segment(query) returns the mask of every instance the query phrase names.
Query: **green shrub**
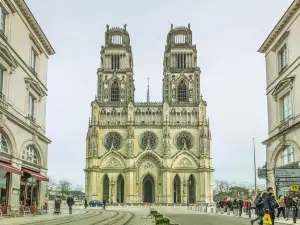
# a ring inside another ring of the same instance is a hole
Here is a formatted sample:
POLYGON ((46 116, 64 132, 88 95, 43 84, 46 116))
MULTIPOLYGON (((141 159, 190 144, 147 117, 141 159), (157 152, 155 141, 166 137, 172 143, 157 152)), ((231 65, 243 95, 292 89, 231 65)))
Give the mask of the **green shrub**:
POLYGON ((153 210, 151 211, 150 212, 151 215, 157 214, 157 211, 153 210))
POLYGON ((169 224, 170 223, 170 219, 164 217, 163 220, 164 218, 164 223, 169 224))
POLYGON ((163 218, 163 215, 159 213, 157 213, 153 215, 155 216, 153 217, 158 218, 163 218))

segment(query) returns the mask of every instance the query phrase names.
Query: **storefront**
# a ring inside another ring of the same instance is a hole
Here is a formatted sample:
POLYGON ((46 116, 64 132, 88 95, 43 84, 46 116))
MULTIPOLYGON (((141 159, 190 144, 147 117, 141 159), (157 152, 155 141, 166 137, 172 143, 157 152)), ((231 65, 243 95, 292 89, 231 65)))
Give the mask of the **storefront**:
POLYGON ((45 203, 40 201, 44 199, 39 200, 41 181, 49 182, 48 181, 50 180, 46 177, 41 175, 39 172, 23 168, 22 167, 23 175, 21 176, 20 191, 20 202, 22 205, 31 206, 35 205, 38 206, 41 204, 45 203))

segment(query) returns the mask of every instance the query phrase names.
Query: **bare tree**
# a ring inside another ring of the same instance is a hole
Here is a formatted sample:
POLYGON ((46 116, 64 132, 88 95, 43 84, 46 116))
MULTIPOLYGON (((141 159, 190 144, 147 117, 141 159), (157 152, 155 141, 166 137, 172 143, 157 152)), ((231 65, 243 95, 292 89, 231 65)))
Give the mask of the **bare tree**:
POLYGON ((72 185, 70 181, 66 180, 60 180, 58 184, 57 185, 57 191, 59 191, 60 192, 62 197, 65 196, 69 195, 69 193, 72 189, 72 185))
POLYGON ((215 189, 216 193, 223 192, 229 192, 231 187, 233 186, 232 183, 228 182, 229 181, 220 180, 216 180, 215 183, 215 189))

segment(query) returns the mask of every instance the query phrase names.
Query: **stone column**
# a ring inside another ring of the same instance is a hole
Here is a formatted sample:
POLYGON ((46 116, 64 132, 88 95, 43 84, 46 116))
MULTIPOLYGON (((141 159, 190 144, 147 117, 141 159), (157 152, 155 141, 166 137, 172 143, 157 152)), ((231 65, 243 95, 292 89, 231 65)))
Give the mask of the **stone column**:
MULTIPOLYGON (((9 196, 8 205, 13 206, 11 207, 18 206, 19 206, 20 196, 20 184, 21 176, 13 173, 10 174, 9 185, 9 196), (15 190, 15 191, 12 190, 16 189, 15 190)), ((13 157, 11 165, 21 170, 21 161, 13 157)))
POLYGON ((116 199, 116 185, 117 187, 116 182, 117 181, 113 180, 110 182, 110 188, 111 196, 110 198, 113 204, 115 204, 117 202, 116 199))
POLYGON ((100 172, 96 172, 96 188, 97 200, 102 201, 103 197, 103 194, 101 190, 102 190, 101 185, 101 174, 100 172))
POLYGON ((131 171, 127 172, 125 176, 126 176, 126 192, 125 199, 126 203, 135 203, 136 201, 137 196, 136 195, 136 185, 135 172, 131 171))

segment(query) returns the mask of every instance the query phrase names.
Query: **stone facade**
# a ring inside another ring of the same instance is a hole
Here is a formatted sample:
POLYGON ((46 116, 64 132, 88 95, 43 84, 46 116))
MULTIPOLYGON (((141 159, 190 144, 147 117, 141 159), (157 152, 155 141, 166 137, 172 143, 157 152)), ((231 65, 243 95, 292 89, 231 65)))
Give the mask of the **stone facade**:
POLYGON ((96 98, 91 104, 92 110, 86 142, 86 196, 88 201, 108 199, 113 203, 133 203, 152 202, 166 204, 176 203, 191 204, 211 203, 213 199, 213 175, 211 145, 211 134, 206 113, 207 104, 200 93, 200 69, 197 65, 197 52, 196 47, 192 42, 192 33, 190 26, 173 28, 168 33, 164 57, 163 102, 134 102, 134 94, 133 59, 130 42, 130 38, 125 24, 124 28, 111 28, 107 27, 105 45, 101 49, 101 67, 97 70, 98 78, 98 89, 96 98))
POLYGON ((265 54, 266 60, 266 72, 268 115, 268 124, 269 138, 263 142, 267 147, 266 155, 267 161, 267 185, 276 188, 278 194, 282 194, 286 191, 290 189, 290 186, 275 185, 274 169, 278 167, 290 167, 296 164, 300 161, 300 47, 299 43, 300 37, 300 0, 295 0, 280 20, 276 26, 260 48, 259 52, 265 54))
POLYGON ((18 206, 20 200, 25 201, 31 196, 30 205, 34 200, 38 204, 44 204, 47 179, 47 169, 48 145, 51 141, 46 136, 45 126, 46 112, 48 56, 53 55, 54 51, 46 37, 27 6, 23 0, 0 0, 0 8, 1 12, 0 23, 0 127, 1 144, 0 153, 0 189, 2 190, 0 198, 0 205, 18 206), (14 169, 15 172, 8 173, 14 169))

